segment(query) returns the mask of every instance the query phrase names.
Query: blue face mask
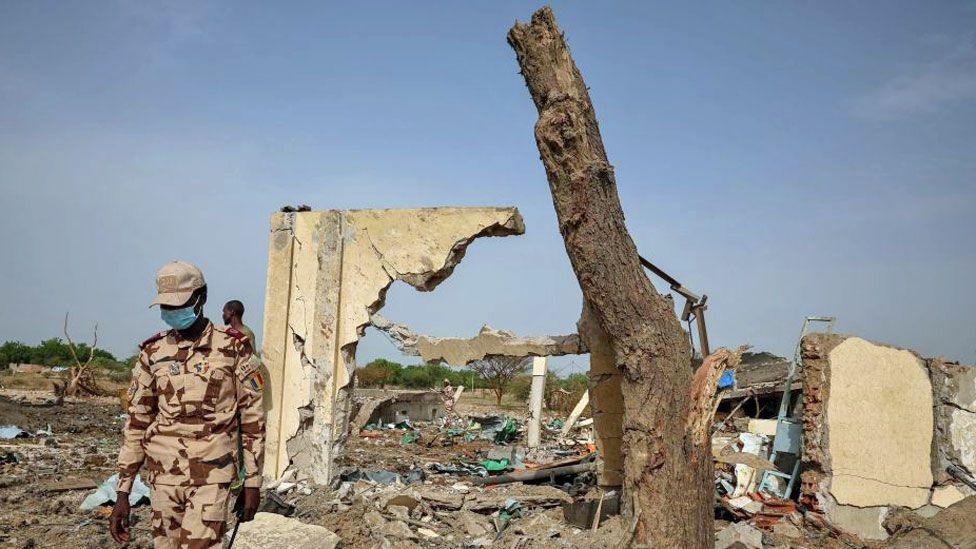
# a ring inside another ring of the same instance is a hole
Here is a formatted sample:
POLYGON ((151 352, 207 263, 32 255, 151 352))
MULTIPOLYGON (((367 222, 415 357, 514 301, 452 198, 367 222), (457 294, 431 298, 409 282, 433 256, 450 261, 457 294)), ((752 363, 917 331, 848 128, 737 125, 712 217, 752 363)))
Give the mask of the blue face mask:
POLYGON ((199 316, 195 310, 196 304, 182 308, 170 310, 162 309, 160 311, 161 319, 170 326, 178 330, 182 330, 191 326, 199 316))

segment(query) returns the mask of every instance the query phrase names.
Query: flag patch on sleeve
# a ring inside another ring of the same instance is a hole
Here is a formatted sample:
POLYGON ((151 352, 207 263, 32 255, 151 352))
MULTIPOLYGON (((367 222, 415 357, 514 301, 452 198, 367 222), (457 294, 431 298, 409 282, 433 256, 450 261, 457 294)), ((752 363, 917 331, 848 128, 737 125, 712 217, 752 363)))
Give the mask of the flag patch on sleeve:
POLYGON ((263 389, 265 382, 264 378, 260 371, 255 371, 247 377, 244 382, 244 385, 248 388, 255 391, 259 391, 263 389))

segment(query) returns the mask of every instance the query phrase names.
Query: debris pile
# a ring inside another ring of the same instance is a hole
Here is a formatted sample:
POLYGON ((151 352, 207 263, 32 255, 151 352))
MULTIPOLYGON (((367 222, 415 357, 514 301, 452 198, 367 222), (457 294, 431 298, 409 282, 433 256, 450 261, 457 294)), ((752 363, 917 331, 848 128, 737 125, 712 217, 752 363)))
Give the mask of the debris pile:
MULTIPOLYGON (((911 351, 869 342, 860 338, 817 332, 803 337, 797 353, 795 379, 782 361, 765 354, 744 357, 745 372, 740 368, 725 389, 726 401, 717 414, 712 444, 715 460, 717 517, 731 521, 717 536, 718 547, 739 543, 751 548, 764 534, 767 546, 771 540, 839 540, 848 545, 865 546, 890 538, 892 517, 910 515, 917 521, 941 515, 940 511, 976 494, 973 453, 976 437, 976 368, 936 359, 925 359, 911 351), (802 393, 799 398, 790 398, 789 391, 802 393)), ((976 540, 976 528, 968 527, 970 535, 976 540)))
MULTIPOLYGON (((804 338, 794 382, 781 362, 764 355, 762 365, 726 373, 715 400, 721 401, 712 423, 712 451, 715 467, 715 547, 924 547, 929 540, 976 540, 971 508, 976 500, 973 457, 975 430, 968 427, 976 411, 976 370, 851 337, 816 334, 804 338)), ((528 448, 529 409, 497 406, 467 390, 448 414, 439 392, 358 390, 343 452, 335 457, 333 480, 325 486, 293 469, 266 484, 257 521, 241 526, 235 547, 482 547, 624 546, 632 529, 619 516, 622 507, 620 489, 599 485, 600 455, 586 398, 566 418, 543 410, 539 446, 528 448)), ((10 394, 0 398, 0 503, 8 510, 0 520, 0 542, 6 546, 110 546, 106 523, 114 498, 114 463, 124 417, 115 398, 70 399, 61 406, 47 406, 41 394, 10 394)), ((151 532, 145 485, 137 482, 131 495, 133 547, 151 547, 151 532)))
POLYGON ((337 475, 330 486, 317 486, 307 480, 295 480, 290 472, 265 488, 293 510, 292 519, 326 528, 340 537, 344 547, 372 547, 415 543, 424 546, 476 547, 492 545, 575 546, 581 535, 605 538, 615 532, 620 496, 604 498, 599 532, 592 529, 592 518, 581 525, 565 519, 581 501, 600 497, 594 485, 597 453, 590 437, 562 439, 563 418, 547 417, 543 424, 542 443, 537 449, 525 447, 527 414, 498 413, 491 407, 473 409, 462 402, 460 409, 468 411, 451 422, 443 417, 428 421, 406 417, 397 423, 384 421, 369 397, 360 399, 360 408, 345 453, 337 459, 337 475))
MULTIPOLYGON (((99 490, 99 485, 114 474, 124 416, 120 414, 118 398, 69 398, 60 406, 46 405, 50 393, 4 390, 0 398, 0 423, 17 426, 19 434, 14 438, 0 438, 0 537, 0 547, 108 547, 114 544, 108 535, 107 520, 115 494, 114 488, 106 484, 99 490)), ((133 547, 151 547, 150 514, 146 493, 134 490, 133 495, 139 494, 144 504, 132 508, 133 547)))

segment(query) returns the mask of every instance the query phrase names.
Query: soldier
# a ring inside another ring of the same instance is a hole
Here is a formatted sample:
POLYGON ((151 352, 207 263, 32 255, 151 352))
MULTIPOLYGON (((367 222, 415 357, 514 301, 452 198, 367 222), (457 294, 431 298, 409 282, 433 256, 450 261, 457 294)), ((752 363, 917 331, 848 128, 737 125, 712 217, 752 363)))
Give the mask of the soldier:
POLYGON ((257 341, 253 331, 250 327, 243 323, 243 316, 245 311, 243 303, 238 300, 231 300, 224 305, 222 313, 222 319, 224 324, 237 330, 246 335, 252 343, 252 347, 254 347, 255 354, 260 354, 257 348, 257 341))
POLYGON ((119 480, 117 500, 110 519, 110 533, 118 543, 127 543, 130 508, 127 497, 140 466, 151 488, 152 520, 155 549, 216 548, 222 545, 231 484, 237 475, 238 433, 243 451, 244 488, 239 497, 244 522, 252 519, 260 502, 265 418, 262 403, 263 378, 249 338, 233 328, 214 325, 202 314, 208 291, 201 271, 192 264, 176 260, 161 267, 157 274, 157 297, 150 306, 159 304, 162 320, 173 329, 158 333, 143 342, 128 393, 130 401, 119 458, 119 480))

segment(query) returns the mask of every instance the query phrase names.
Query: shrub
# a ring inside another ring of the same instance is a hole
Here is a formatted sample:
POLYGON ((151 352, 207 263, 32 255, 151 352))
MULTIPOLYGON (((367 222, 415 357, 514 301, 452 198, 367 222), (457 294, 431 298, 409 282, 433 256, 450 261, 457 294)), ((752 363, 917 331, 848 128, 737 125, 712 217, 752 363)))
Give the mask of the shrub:
POLYGON ((527 374, 523 374, 517 376, 509 382, 508 391, 517 402, 527 402, 530 396, 532 376, 527 374))

